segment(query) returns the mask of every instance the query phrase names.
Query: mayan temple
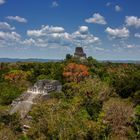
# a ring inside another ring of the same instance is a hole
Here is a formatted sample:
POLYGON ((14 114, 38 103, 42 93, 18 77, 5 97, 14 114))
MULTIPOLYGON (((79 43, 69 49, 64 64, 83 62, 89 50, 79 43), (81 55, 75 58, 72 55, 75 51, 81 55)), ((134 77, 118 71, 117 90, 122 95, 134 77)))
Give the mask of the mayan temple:
POLYGON ((75 58, 86 59, 86 54, 84 52, 82 47, 76 47, 75 50, 74 56, 75 58))

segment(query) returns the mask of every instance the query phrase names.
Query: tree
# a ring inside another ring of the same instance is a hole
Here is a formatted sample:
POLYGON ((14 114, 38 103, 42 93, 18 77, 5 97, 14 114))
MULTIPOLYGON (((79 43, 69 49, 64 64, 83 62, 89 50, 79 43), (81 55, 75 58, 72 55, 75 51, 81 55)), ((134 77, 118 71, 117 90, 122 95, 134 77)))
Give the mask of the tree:
POLYGON ((136 129, 137 137, 140 137, 140 105, 138 105, 137 107, 136 105, 135 112, 136 116, 135 121, 135 125, 136 129))
POLYGON ((10 128, 7 128, 3 127, 5 128, 1 127, 0 130, 0 140, 18 140, 16 136, 10 128))
POLYGON ((116 136, 119 140, 119 138, 123 138, 125 139, 129 134, 129 129, 131 129, 132 121, 133 117, 134 119, 134 114, 133 105, 131 103, 121 100, 123 99, 118 99, 112 98, 114 99, 111 99, 104 104, 103 109, 103 115, 104 113, 103 121, 105 124, 111 127, 111 130, 110 137, 115 138, 116 136))
POLYGON ((70 60, 72 57, 72 55, 70 54, 66 54, 66 60, 70 60))
POLYGON ((16 98, 20 95, 22 91, 14 85, 4 82, 2 83, 0 83, 0 104, 3 105, 8 105, 16 98))
POLYGON ((6 112, 1 113, 0 111, 0 140, 19 140, 21 135, 22 135, 22 127, 19 116, 18 114, 9 115, 8 112, 4 111, 6 112))
POLYGON ((12 84, 13 84, 18 87, 22 89, 23 90, 25 90, 29 85, 30 84, 28 80, 26 79, 30 76, 30 72, 29 71, 27 72, 20 70, 11 70, 11 71, 4 75, 4 79, 12 84))
POLYGON ((58 139, 62 140, 73 139, 78 139, 82 140, 86 137, 88 129, 88 125, 86 123, 88 120, 88 114, 86 110, 82 108, 80 109, 75 105, 71 105, 70 103, 63 101, 59 101, 55 99, 51 99, 46 102, 43 102, 39 104, 35 107, 34 108, 31 113, 33 120, 32 118, 32 123, 31 128, 28 133, 29 138, 34 139, 44 139, 42 140, 49 139, 58 139))
POLYGON ((4 80, 7 80, 11 82, 16 84, 20 81, 24 79, 25 81, 27 77, 27 73, 21 70, 11 70, 11 71, 6 74, 5 74, 4 78, 6 79, 4 80))
POLYGON ((77 82, 78 83, 79 82, 89 75, 88 68, 87 66, 80 64, 73 63, 69 63, 64 69, 63 76, 69 81, 77 82))

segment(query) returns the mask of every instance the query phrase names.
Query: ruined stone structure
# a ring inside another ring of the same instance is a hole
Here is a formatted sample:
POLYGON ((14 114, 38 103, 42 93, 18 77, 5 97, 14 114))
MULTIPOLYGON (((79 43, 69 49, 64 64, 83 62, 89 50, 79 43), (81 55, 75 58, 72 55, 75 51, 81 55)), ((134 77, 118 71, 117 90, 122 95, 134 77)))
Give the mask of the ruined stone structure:
POLYGON ((75 58, 86 59, 86 54, 84 52, 82 47, 76 47, 75 50, 74 56, 75 58))
POLYGON ((36 82, 33 87, 29 88, 28 91, 31 92, 38 92, 44 94, 46 94, 50 92, 55 91, 60 92, 62 88, 62 86, 59 81, 55 80, 40 80, 36 82))
POLYGON ((62 88, 62 86, 60 82, 56 80, 40 80, 38 81, 24 93, 18 98, 16 100, 12 102, 11 107, 12 107, 10 111, 10 114, 16 113, 18 112, 20 114, 21 118, 24 118, 31 109, 33 104, 35 103, 37 99, 41 97, 42 98, 43 98, 49 93, 55 91, 60 92, 62 88))

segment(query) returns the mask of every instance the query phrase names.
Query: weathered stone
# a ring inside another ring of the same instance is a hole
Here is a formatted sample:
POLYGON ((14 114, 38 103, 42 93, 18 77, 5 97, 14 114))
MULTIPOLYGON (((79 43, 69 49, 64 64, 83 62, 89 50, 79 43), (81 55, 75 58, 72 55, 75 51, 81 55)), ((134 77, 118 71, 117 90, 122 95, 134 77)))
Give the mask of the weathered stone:
POLYGON ((74 57, 79 58, 87 59, 86 58, 86 54, 84 52, 82 47, 76 47, 75 50, 74 57))
POLYGON ((40 80, 36 82, 33 87, 30 88, 26 91, 28 92, 23 93, 19 98, 12 102, 11 107, 12 105, 11 111, 10 109, 10 114, 12 114, 18 112, 21 116, 21 118, 24 118, 31 109, 33 104, 35 104, 36 98, 40 97, 44 97, 43 96, 48 94, 50 92, 55 91, 60 92, 62 88, 62 86, 60 82, 56 80, 40 80))

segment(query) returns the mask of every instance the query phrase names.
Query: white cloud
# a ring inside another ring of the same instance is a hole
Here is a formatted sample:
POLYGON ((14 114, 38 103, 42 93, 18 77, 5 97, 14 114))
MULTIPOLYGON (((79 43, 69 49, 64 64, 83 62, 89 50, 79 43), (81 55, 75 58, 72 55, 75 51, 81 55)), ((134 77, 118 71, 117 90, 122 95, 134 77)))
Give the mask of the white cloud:
POLYGON ((128 44, 126 47, 126 48, 131 49, 131 48, 135 48, 138 47, 134 44, 128 44))
POLYGON ((45 26, 44 25, 40 28, 42 29, 36 30, 29 30, 27 31, 27 35, 30 36, 38 37, 45 36, 49 34, 53 34, 54 33, 55 34, 56 33, 60 34, 58 33, 64 33, 65 30, 63 29, 65 28, 59 27, 47 26, 49 25, 45 26))
POLYGON ((123 9, 118 5, 115 6, 115 11, 118 12, 119 12, 123 9))
POLYGON ((86 26, 80 26, 79 28, 79 32, 82 34, 87 34, 88 32, 88 27, 86 26))
POLYGON ((107 2, 106 4, 107 8, 109 5, 110 7, 112 3, 111 2, 107 2))
MULTIPOLYGON (((72 33, 67 33, 63 27, 44 25, 42 25, 40 29, 34 30, 28 30, 27 32, 27 36, 24 40, 21 35, 13 31, 0 31, 0 46, 3 47, 12 47, 18 49, 19 45, 20 47, 19 49, 23 48, 32 47, 42 47, 47 48, 64 50, 74 48, 72 47, 81 46, 83 47, 88 46, 89 48, 93 48, 95 49, 94 45, 97 47, 101 42, 101 40, 97 37, 90 33, 90 32, 87 26, 80 26, 78 30, 72 33)), ((101 49, 100 50, 101 52, 101 49)))
POLYGON ((57 1, 53 1, 51 7, 58 7, 59 5, 57 1))
POLYGON ((60 27, 50 27, 50 32, 57 33, 63 33, 64 32, 64 28, 60 27))
POLYGON ((11 27, 11 25, 10 25, 6 22, 0 22, 0 29, 1 29, 14 30, 15 28, 16 27, 11 27))
POLYGON ((17 46, 16 45, 21 43, 21 37, 18 33, 14 32, 6 32, 0 31, 0 38, 1 46, 6 47, 7 46, 11 46, 9 47, 13 46, 17 46))
POLYGON ((136 33, 134 36, 140 39, 140 33, 136 33))
POLYGON ((85 22, 90 23, 102 24, 103 25, 107 24, 107 22, 106 22, 104 17, 98 13, 94 13, 93 16, 85 20, 85 22))
POLYGON ((80 45, 87 46, 93 46, 93 44, 97 44, 101 43, 100 39, 99 38, 94 36, 94 35, 90 33, 87 26, 83 26, 79 27, 79 30, 74 32, 74 33, 71 34, 72 42, 73 40, 74 44, 78 45, 76 46, 82 46, 80 45))
POLYGON ((98 37, 94 37, 89 31, 87 26, 80 26, 78 31, 75 31, 75 32, 71 34, 72 38, 78 41, 83 41, 81 40, 86 41, 88 40, 88 43, 98 42, 99 40, 99 38, 98 37))
POLYGON ((0 40, 12 40, 16 41, 20 40, 21 36, 19 34, 15 32, 6 32, 0 31, 0 40))
POLYGON ((35 45, 35 40, 31 38, 30 39, 26 39, 21 43, 29 46, 35 45))
POLYGON ((7 16, 6 18, 10 20, 12 20, 23 23, 27 23, 27 19, 23 18, 24 17, 14 16, 7 16))
POLYGON ((114 28, 107 27, 105 31, 105 32, 109 34, 109 36, 113 39, 121 39, 128 38, 129 37, 129 33, 130 33, 128 29, 125 27, 121 28, 117 28, 113 29, 114 28))
POLYGON ((39 30, 28 30, 27 33, 28 36, 38 37, 43 36, 43 33, 39 30))
POLYGON ((4 4, 5 2, 5 0, 0 0, 0 5, 4 4))
POLYGON ((82 44, 84 46, 92 45, 96 43, 98 44, 100 41, 100 39, 99 38, 92 35, 89 31, 88 27, 86 26, 80 26, 78 30, 72 33, 69 33, 65 31, 63 27, 58 27, 50 26, 46 25, 45 27, 44 25, 40 28, 42 29, 34 30, 29 30, 28 29, 27 34, 30 38, 30 39, 25 41, 24 43, 31 44, 35 46, 42 47, 53 47, 54 49, 54 46, 60 47, 67 46, 71 47, 76 46, 80 46, 82 44))
POLYGON ((140 18, 139 18, 135 16, 126 16, 125 21, 126 25, 129 26, 133 26, 137 28, 140 27, 140 18))
POLYGON ((44 25, 40 28, 42 29, 34 30, 29 30, 27 31, 27 35, 33 39, 34 39, 35 42, 34 43, 35 46, 44 47, 52 46, 52 44, 58 44, 62 46, 70 43, 71 39, 70 41, 70 34, 66 32, 65 31, 63 27, 58 27, 50 26, 46 25, 45 27, 44 25))
POLYGON ((106 49, 99 47, 95 47, 95 50, 100 51, 104 51, 106 49))
POLYGON ((114 45, 113 43, 114 50, 113 48, 114 51, 125 52, 127 53, 132 51, 132 49, 134 53, 135 52, 139 51, 140 45, 136 44, 132 44, 125 40, 119 40, 121 41, 117 41, 114 45))

